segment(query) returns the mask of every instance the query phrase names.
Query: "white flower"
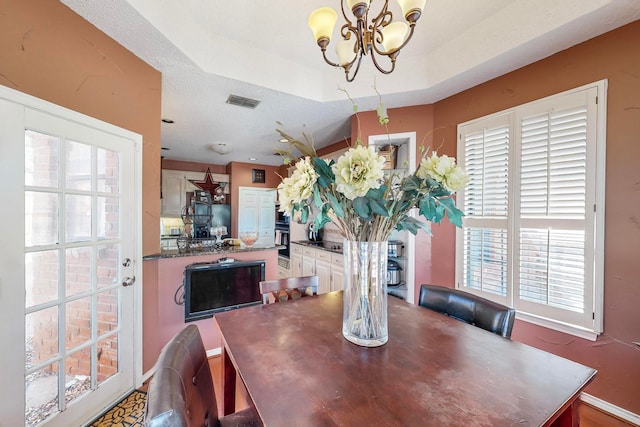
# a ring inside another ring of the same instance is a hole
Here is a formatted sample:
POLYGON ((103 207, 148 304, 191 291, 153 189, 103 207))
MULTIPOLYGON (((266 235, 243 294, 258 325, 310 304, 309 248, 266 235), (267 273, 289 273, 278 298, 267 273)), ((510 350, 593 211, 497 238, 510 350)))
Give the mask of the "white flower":
POLYGON ((312 196, 313 188, 317 180, 318 176, 313 167, 310 158, 307 157, 297 162, 294 170, 291 176, 284 178, 282 182, 278 185, 278 194, 280 202, 280 206, 279 210, 286 213, 287 215, 291 215, 294 204, 298 204, 312 196))
POLYGON ((365 147, 359 145, 350 149, 343 155, 338 160, 331 168, 335 176, 336 187, 337 191, 343 194, 348 199, 352 200, 358 197, 365 196, 370 189, 378 189, 381 185, 381 181, 384 176, 383 166, 385 161, 384 157, 377 155, 373 146, 365 147))
POLYGON ((422 179, 431 178, 439 182, 450 191, 454 192, 465 185, 469 179, 465 171, 456 165, 455 159, 446 155, 439 156, 434 151, 431 156, 423 158, 415 175, 422 179))
POLYGON ((452 192, 455 192, 466 185, 469 181, 469 177, 464 169, 456 166, 450 172, 445 175, 445 181, 443 182, 444 186, 452 192))

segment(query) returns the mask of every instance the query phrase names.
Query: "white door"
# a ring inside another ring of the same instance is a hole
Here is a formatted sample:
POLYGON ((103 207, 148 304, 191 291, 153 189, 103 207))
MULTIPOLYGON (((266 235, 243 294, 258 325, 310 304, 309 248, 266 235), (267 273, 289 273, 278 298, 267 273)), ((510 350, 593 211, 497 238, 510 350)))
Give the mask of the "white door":
POLYGON ((251 231, 258 231, 258 239, 256 245, 266 246, 274 244, 275 236, 275 211, 276 189, 259 189, 248 187, 239 187, 239 211, 238 232, 251 231))
POLYGON ((139 302, 140 273, 138 227, 141 209, 136 208, 135 196, 140 190, 139 162, 140 136, 11 90, 0 88, 0 168, 4 175, 0 187, 3 206, 1 213, 3 231, 0 238, 0 340, 5 346, 0 355, 0 424, 8 426, 78 426, 89 421, 133 389, 140 361, 134 354, 134 329, 140 326, 139 316, 134 317, 134 308, 139 302))

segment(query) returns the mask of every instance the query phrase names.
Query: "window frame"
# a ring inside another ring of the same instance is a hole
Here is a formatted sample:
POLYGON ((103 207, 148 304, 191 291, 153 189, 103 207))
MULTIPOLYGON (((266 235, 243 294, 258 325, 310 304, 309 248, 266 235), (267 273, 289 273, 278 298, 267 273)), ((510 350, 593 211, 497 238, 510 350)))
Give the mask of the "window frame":
MULTIPOLYGON (((479 118, 458 124, 457 129, 458 137, 457 158, 460 165, 465 167, 465 139, 468 134, 501 125, 508 126, 508 211, 506 221, 507 232, 506 295, 502 296, 464 286, 464 244, 465 226, 486 227, 492 224, 505 224, 505 219, 488 217, 476 218, 464 217, 464 226, 456 231, 455 288, 476 294, 516 309, 518 319, 594 341, 603 330, 604 260, 605 180, 606 164, 606 106, 607 80, 605 79, 566 91, 479 118), (551 112, 577 96, 584 96, 587 110, 587 145, 586 174, 587 199, 585 203, 585 232, 593 228, 593 244, 589 236, 585 238, 585 263, 589 265, 585 272, 592 278, 593 288, 588 290, 590 296, 585 295, 585 312, 577 325, 571 316, 557 315, 570 310, 554 309, 547 305, 538 305, 518 300, 518 286, 514 285, 519 257, 518 234, 521 226, 520 207, 520 156, 522 125, 522 118, 537 110, 551 112), (592 308, 592 320, 586 318, 592 308), (543 310, 534 310, 539 306, 543 310)), ((457 194, 457 206, 464 206, 465 194, 465 188, 457 194)))

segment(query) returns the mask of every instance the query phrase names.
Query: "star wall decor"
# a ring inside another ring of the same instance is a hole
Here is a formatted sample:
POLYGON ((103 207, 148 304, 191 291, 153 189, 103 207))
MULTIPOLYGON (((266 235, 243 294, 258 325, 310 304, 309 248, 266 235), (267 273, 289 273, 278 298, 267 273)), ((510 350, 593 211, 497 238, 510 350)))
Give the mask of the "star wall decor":
POLYGON ((217 192, 215 190, 220 187, 220 183, 213 181, 212 174, 211 176, 210 168, 208 168, 205 174, 204 181, 193 180, 189 179, 190 182, 202 190, 207 192, 211 195, 213 195, 217 192))

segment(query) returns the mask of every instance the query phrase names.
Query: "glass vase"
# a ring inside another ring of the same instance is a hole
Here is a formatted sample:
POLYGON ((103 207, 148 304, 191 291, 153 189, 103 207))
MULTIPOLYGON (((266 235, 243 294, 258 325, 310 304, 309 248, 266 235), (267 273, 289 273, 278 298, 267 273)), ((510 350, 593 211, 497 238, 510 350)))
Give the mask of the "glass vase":
POLYGON ((344 240, 343 244, 344 264, 344 287, 343 296, 344 302, 343 325, 343 336, 349 341, 361 346, 374 347, 384 345, 388 339, 387 312, 387 242, 365 242, 344 240))

